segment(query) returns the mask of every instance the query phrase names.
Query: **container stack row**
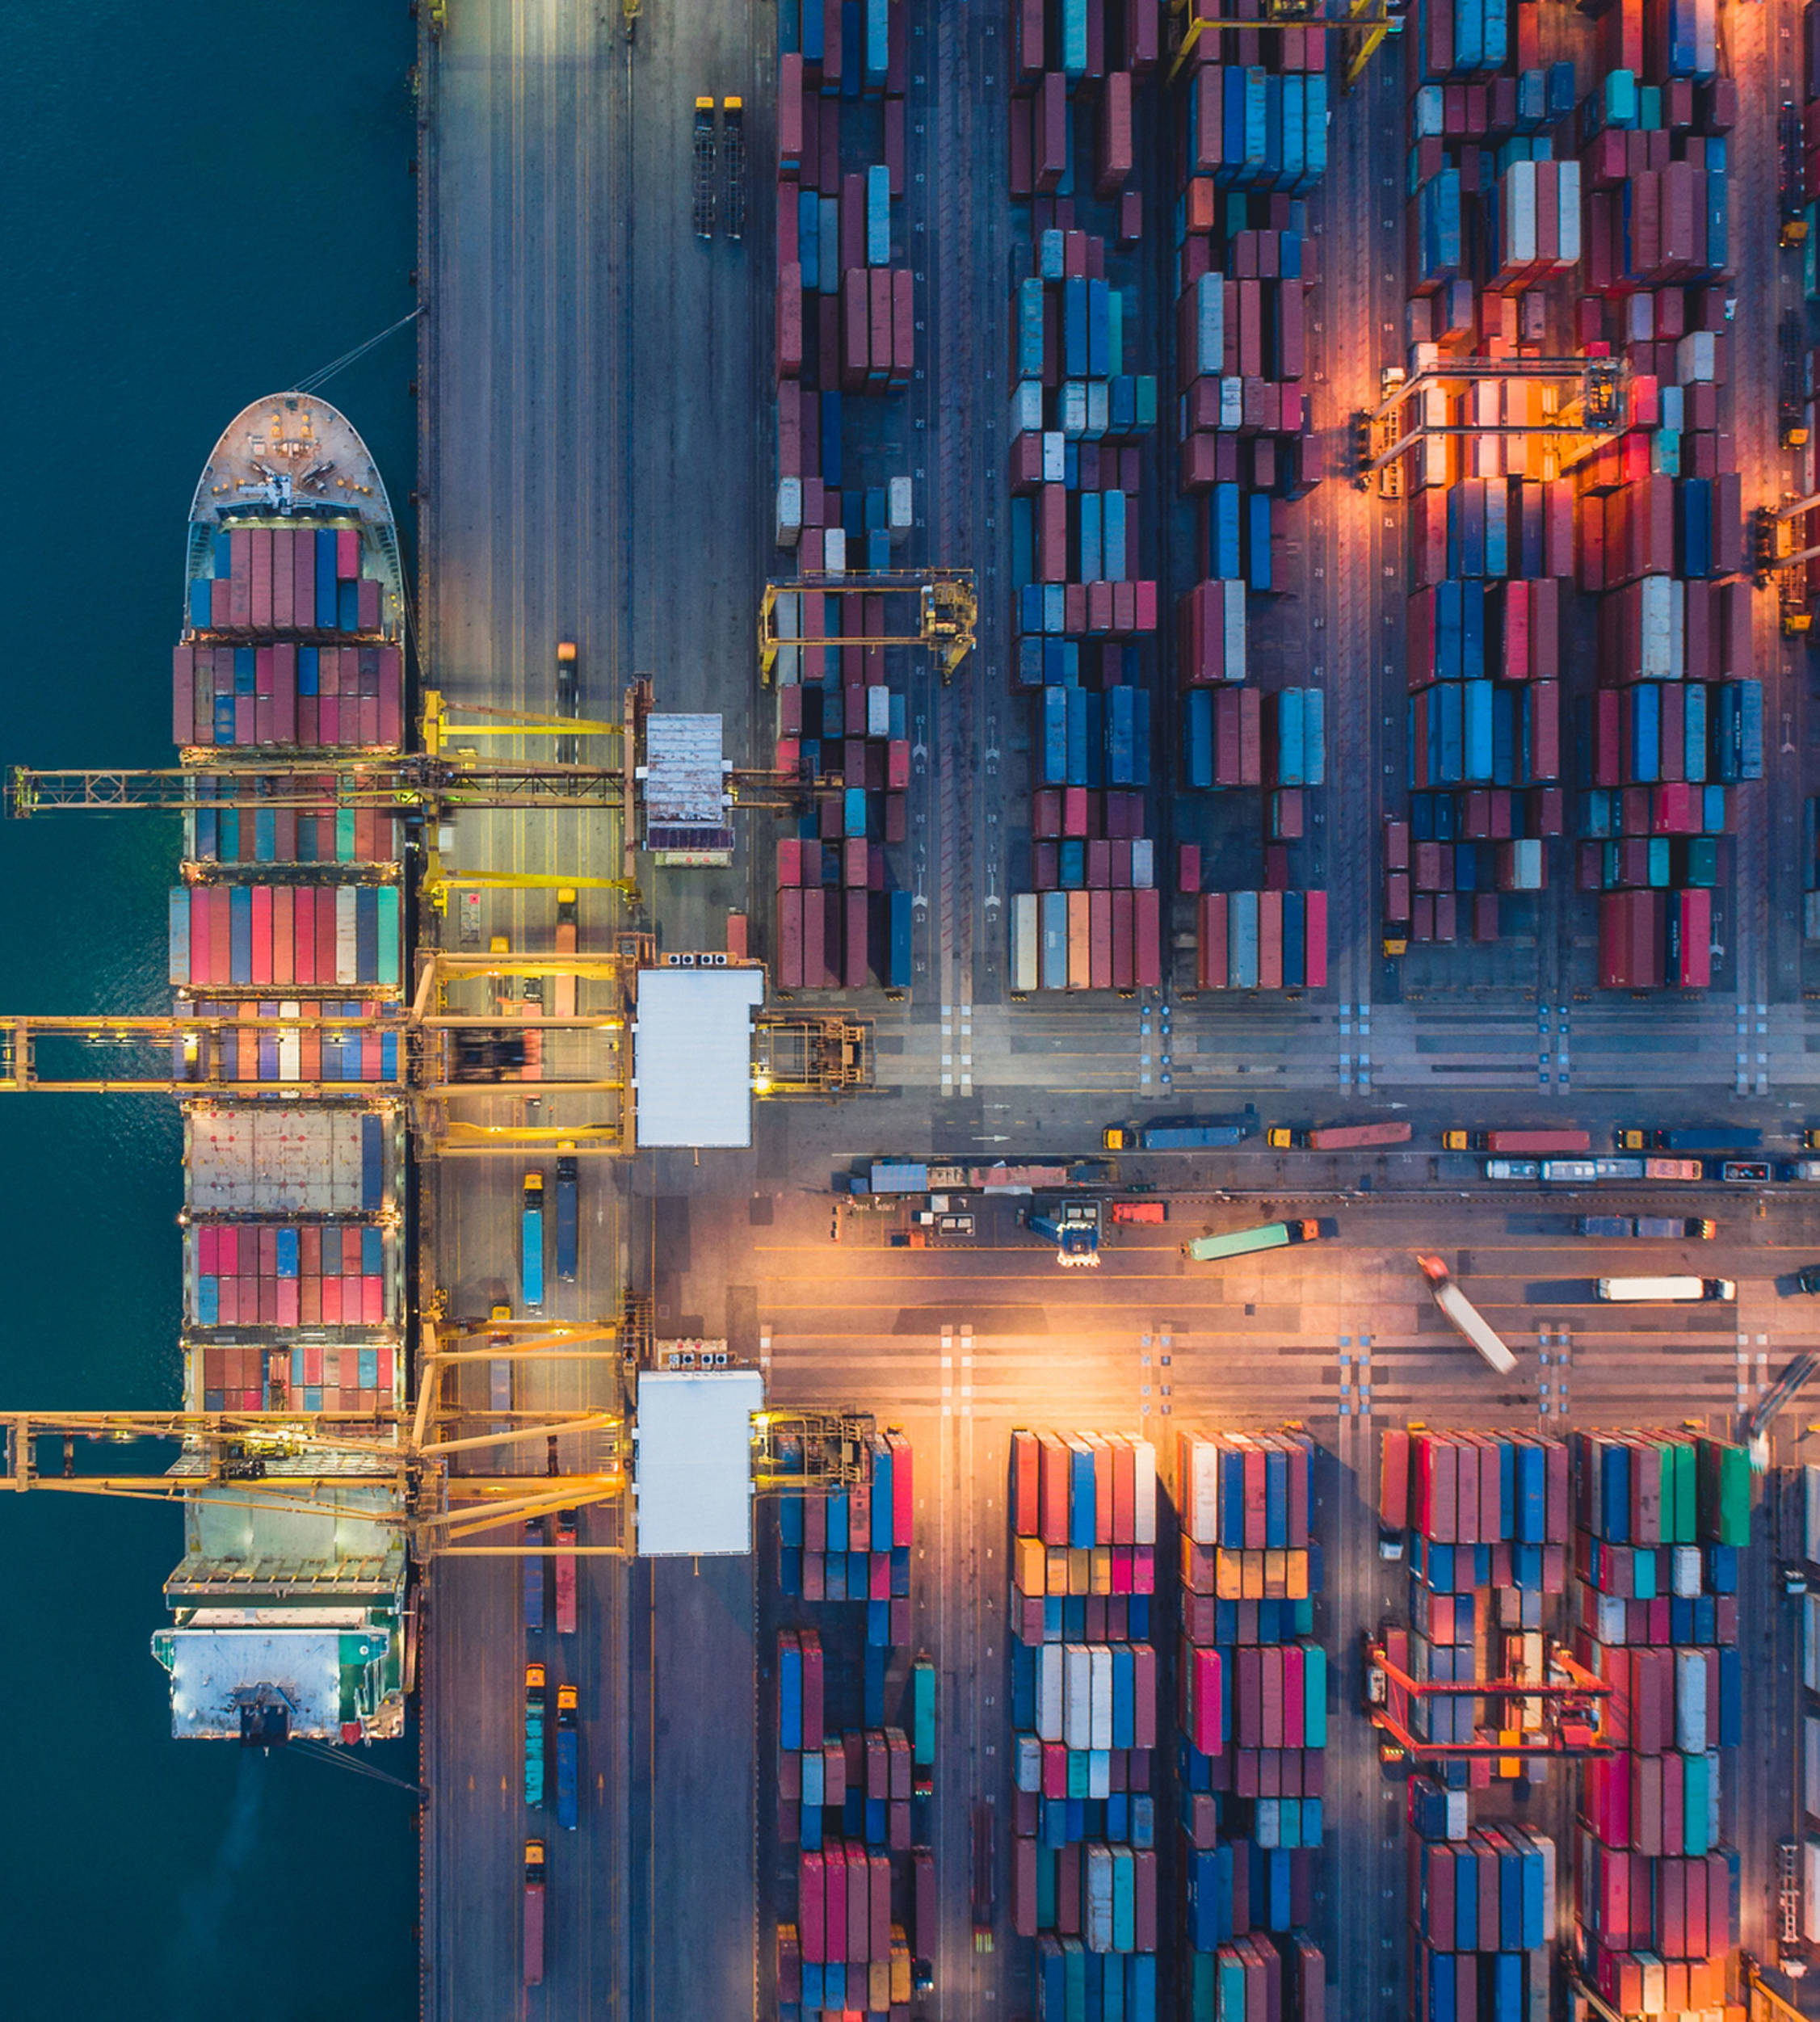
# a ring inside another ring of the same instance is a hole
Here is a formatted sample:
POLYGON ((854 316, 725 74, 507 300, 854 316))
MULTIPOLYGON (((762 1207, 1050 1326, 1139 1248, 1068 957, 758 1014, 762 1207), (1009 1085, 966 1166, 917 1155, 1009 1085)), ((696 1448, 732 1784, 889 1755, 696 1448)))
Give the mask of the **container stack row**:
POLYGON ((1263 990, 1325 988, 1327 979, 1327 893, 1324 891, 1272 890, 1200 893, 1196 900, 1196 982, 1200 989, 1263 990))
POLYGON ((1617 1752, 1587 1763, 1581 1778, 1575 1911, 1582 1968, 1589 1982, 1625 2016, 1715 2008, 1725 2000, 1730 1953, 1738 1936, 1738 1857, 1719 1839, 1721 1774, 1741 1737, 1741 1676, 1738 1638, 1738 1559, 1751 1540, 1751 1470, 1744 1448, 1677 1433, 1574 1436, 1574 1560, 1573 1654, 1611 1686, 1600 1706, 1601 1733, 1617 1752))
MULTIPOLYGON (((1095 885, 1089 889, 1017 893, 1010 906, 1011 973, 1014 993, 1112 989, 1124 992, 1162 985, 1162 897, 1153 883, 1135 888, 1095 885)), ((1100 859, 1096 855, 1088 859, 1089 876, 1099 873, 1100 859)), ((1116 850, 1118 845, 1088 844, 1091 851, 1116 850)))
MULTIPOLYGON (((191 577, 189 590, 189 629, 229 637, 260 634, 313 635, 326 633, 380 635, 385 621, 382 582, 366 572, 364 544, 359 525, 313 527, 237 525, 216 532, 204 569, 191 577)), ((177 742, 190 742, 179 728, 177 742)))
POLYGON ((283 984, 368 985, 393 993, 399 990, 402 960, 402 912, 399 888, 395 884, 219 884, 176 886, 169 893, 169 980, 174 988, 251 989, 283 984))
POLYGON ((780 842, 775 975, 784 990, 906 988, 911 979, 911 903, 891 869, 887 852, 906 841, 910 757, 901 649, 864 642, 912 636, 918 622, 902 592, 837 596, 808 586, 818 578, 875 574, 903 565, 897 551, 914 532, 913 490, 897 409, 881 403, 902 392, 916 371, 914 284, 904 254, 905 113, 909 27, 905 0, 868 0, 855 6, 803 0, 779 10, 777 216, 777 541, 805 585, 779 596, 775 700, 777 769, 821 786, 816 810, 780 842))
POLYGON ((1328 1692, 1325 1649, 1312 1639, 1314 1595, 1320 1587, 1320 1553, 1310 1535, 1312 1443, 1304 1434, 1203 1434, 1179 1431, 1175 1451, 1180 1562, 1177 1757, 1183 1908, 1185 2012, 1196 2022, 1263 2022, 1279 2016, 1317 2022, 1326 2014, 1325 1958, 1302 1927, 1312 1919, 1317 1860, 1323 1842, 1328 1692))
POLYGON ((191 862, 229 864, 284 864, 319 867, 396 864, 400 859, 400 826, 396 816, 376 808, 337 806, 334 779, 287 776, 269 780, 238 776, 229 781, 200 777, 195 782, 196 805, 187 814, 185 859, 191 862), (266 795, 284 799, 285 805, 267 807, 213 804, 217 801, 237 803, 266 795), (301 796, 314 790, 323 797, 314 806, 296 804, 301 796))
MULTIPOLYGON (((182 1036, 172 1041, 172 1078, 194 1081, 205 1061, 217 1066, 221 1080, 229 1082, 315 1083, 359 1082, 397 1084, 400 1079, 399 1036, 396 1032, 338 1031, 332 1026, 300 1026, 292 1029, 274 1027, 195 1033, 193 1052, 182 1036)), ((187 1007, 199 1016, 231 1019, 354 1019, 377 1017, 396 1007, 375 1002, 299 999, 191 1000, 187 1007)))
POLYGON ((189 1231, 186 1262, 188 1320, 200 1326, 379 1326, 395 1318, 400 1283, 396 1235, 376 1225, 202 1222, 189 1231))
POLYGON ((784 1594, 813 1602, 864 1601, 867 1607, 867 1642, 879 1652, 908 1643, 910 1627, 910 1572, 914 1506, 914 1455, 906 1436, 893 1431, 874 1437, 871 1481, 825 1494, 785 1497, 780 1507, 780 1580, 784 1594))
MULTIPOLYGON (((1438 2022, 1545 2022, 1551 2011, 1550 1958, 1557 1915, 1557 1852, 1554 1841, 1532 1827, 1515 1823, 1474 1829, 1461 1839, 1411 1833, 1408 1849, 1413 1999, 1416 2011, 1438 2022)), ((1412 1822, 1428 1810, 1412 1805, 1412 1822)))
POLYGON ((1010 1508, 1013 1553, 1011 1671, 1013 1729, 1011 1906, 1013 1929, 1037 1940, 1038 2013, 1056 2016, 1155 2016, 1158 1898, 1153 1770, 1158 1697, 1156 1654, 1150 1637, 1157 1517, 1155 1452, 1149 1441, 1115 1435, 1018 1431, 1012 1434, 1010 1508))
POLYGON ((395 751, 402 742, 403 667, 401 648, 393 644, 347 646, 302 645, 288 640, 258 646, 213 644, 207 636, 189 638, 173 649, 173 727, 176 742, 188 747, 351 747, 395 751))

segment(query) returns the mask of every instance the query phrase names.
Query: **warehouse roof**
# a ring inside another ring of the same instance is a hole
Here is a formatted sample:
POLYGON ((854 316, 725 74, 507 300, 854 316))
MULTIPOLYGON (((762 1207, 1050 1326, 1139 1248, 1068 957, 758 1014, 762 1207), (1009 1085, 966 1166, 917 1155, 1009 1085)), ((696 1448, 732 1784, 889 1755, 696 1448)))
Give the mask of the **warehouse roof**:
POLYGON ((763 1002, 763 969, 750 966, 642 969, 639 972, 633 1077, 636 1092, 636 1139, 638 1147, 745 1148, 751 1144, 751 1011, 763 1002))
POLYGON ((635 1473, 638 1553, 647 1557, 744 1554, 752 1550, 751 1417, 763 1406, 763 1378, 754 1371, 729 1370, 705 1373, 652 1372, 640 1376, 637 1391, 635 1473))

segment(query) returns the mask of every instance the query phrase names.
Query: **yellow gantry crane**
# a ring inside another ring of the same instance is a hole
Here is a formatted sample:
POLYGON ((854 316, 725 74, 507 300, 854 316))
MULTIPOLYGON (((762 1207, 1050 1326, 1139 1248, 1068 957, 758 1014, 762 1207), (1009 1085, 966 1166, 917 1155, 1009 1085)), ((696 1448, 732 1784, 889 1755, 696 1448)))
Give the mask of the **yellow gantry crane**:
POLYGON ((759 632, 760 672, 767 683, 773 679, 780 650, 784 648, 885 647, 910 646, 927 648, 948 682, 976 643, 977 608, 972 570, 934 569, 920 571, 878 571, 860 574, 812 574, 789 582, 767 582, 762 596, 759 632), (910 594, 918 599, 916 629, 891 628, 889 618, 883 637, 847 630, 843 608, 841 631, 809 637, 801 631, 801 599, 808 594, 844 600, 864 596, 889 599, 910 594))
POLYGON ((1229 28, 1276 32, 1308 27, 1333 27, 1343 36, 1342 89, 1349 90, 1368 67, 1370 59, 1388 36, 1402 32, 1405 17, 1403 8, 1386 0, 1340 0, 1341 11, 1330 11, 1326 0, 1263 0, 1259 19, 1200 12, 1200 0, 1171 0, 1177 39, 1167 82, 1172 85, 1192 59, 1202 35, 1229 28))

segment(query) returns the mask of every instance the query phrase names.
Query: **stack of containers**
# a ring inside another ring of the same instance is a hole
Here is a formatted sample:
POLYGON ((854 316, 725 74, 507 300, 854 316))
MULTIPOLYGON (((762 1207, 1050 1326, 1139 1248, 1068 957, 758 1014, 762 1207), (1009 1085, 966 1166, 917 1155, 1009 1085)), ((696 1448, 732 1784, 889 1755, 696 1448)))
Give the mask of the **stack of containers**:
POLYGON ((363 984, 395 994, 400 988, 402 960, 402 911, 399 885, 393 883, 280 885, 218 882, 173 887, 169 895, 170 982, 175 989, 205 986, 214 990, 296 983, 363 984))
MULTIPOLYGON (((907 461, 907 442, 878 451, 877 429, 847 410, 855 397, 897 393, 914 371, 914 280, 907 265, 893 267, 893 205, 905 196, 904 126, 909 33, 906 0, 868 0, 860 7, 805 0, 779 9, 776 355, 778 420, 776 539, 804 579, 886 570, 914 528, 912 479, 878 469, 892 457, 907 461)), ((784 990, 910 986, 911 897, 899 889, 885 853, 905 841, 910 766, 904 674, 897 649, 861 644, 828 647, 813 642, 845 636, 881 640, 914 629, 901 596, 830 597, 809 587, 780 596, 776 620, 783 645, 775 663, 777 767, 834 789, 780 847, 776 973, 784 990)))
POLYGON ((814 1849, 804 1845, 798 1855, 798 1911, 797 1924, 780 1926, 778 1950, 779 2011, 781 2022, 818 2014, 907 2014, 910 1990, 910 1960, 903 1926, 892 1921, 893 1875, 889 1856, 845 1839, 832 1838, 814 1849))
POLYGON ((1152 1757, 1156 1742, 1157 1669, 1149 1633, 1156 1529, 1155 1450, 1148 1441, 1119 1435, 1013 1432, 1011 1456, 1013 1783, 1012 1922, 1019 1936, 1036 1937, 1039 2013, 1154 2018, 1156 2013, 1157 1873, 1152 1757))
MULTIPOLYGON (((333 1025, 305 1025, 295 1029, 250 1026, 243 1031, 225 1029, 208 1033, 201 1043, 212 1049, 223 1081, 230 1083, 400 1082, 399 1036, 396 1031, 339 1031, 333 1025)), ((317 1019, 376 1018, 397 1007, 376 1002, 304 999, 202 998, 190 1000, 190 1008, 199 1015, 229 1019, 317 1019)), ((184 1040, 172 1041, 172 1074, 178 1081, 195 1080, 197 1062, 186 1057, 184 1040)))
POLYGON ((400 825, 395 816, 379 808, 338 806, 334 779, 286 775, 267 779, 255 776, 221 780, 200 776, 195 780, 195 805, 187 815, 187 863, 392 865, 400 860, 400 825), (244 804, 266 797, 282 797, 285 805, 264 807, 244 804), (322 797, 316 805, 299 804, 300 797, 315 790, 322 797))
POLYGON ((1301 1929, 1312 1919, 1316 1859, 1323 1839, 1327 1701, 1326 1651, 1311 1639, 1314 1594, 1320 1588, 1320 1557, 1308 1530, 1312 1443, 1305 1434, 1178 1434, 1176 1506, 1180 1532, 1178 1774, 1187 1956, 1185 2014, 1259 2022, 1281 2014, 1316 2022, 1325 2014, 1326 1969, 1322 1953, 1301 1929))
POLYGON ((1738 1923, 1738 1856, 1718 1840, 1721 1768, 1741 1738, 1741 1669, 1737 1643, 1738 1553, 1750 1543, 1751 1465, 1744 1448, 1683 1433, 1575 1434, 1574 1440, 1574 1654, 1612 1687, 1602 1707, 1602 1733, 1619 1752, 1586 1763, 1581 1782, 1575 1906, 1582 1969, 1591 1985, 1625 2016, 1717 2009, 1724 2001, 1738 1923))
POLYGON ((1263 990, 1325 988, 1327 980, 1327 894, 1324 890, 1295 891, 1280 889, 1200 893, 1196 910, 1196 982, 1200 989, 1263 990))
MULTIPOLYGON (((1544 1678, 1543 1596, 1564 1591, 1570 1520, 1570 1453, 1564 1441, 1536 1436, 1391 1431, 1384 1434, 1379 1488, 1381 1524, 1409 1533, 1410 1626, 1385 1632, 1386 1654, 1413 1679, 1456 1683, 1490 1677, 1544 1678)), ((1556 1846, 1547 1836, 1515 1822, 1471 1829, 1468 1792, 1521 1773, 1522 1758, 1455 1759, 1412 1782, 1408 1814, 1412 1976, 1424 2014, 1524 2022, 1550 2014, 1549 1949, 1555 1926, 1556 1846)), ((1393 1686, 1391 1712, 1421 1740, 1452 1746, 1488 1738, 1515 1743, 1542 1725, 1540 1701, 1453 1694, 1416 1696, 1393 1686)))
POLYGON ((1577 336, 1590 353, 1622 357, 1632 376, 1626 429, 1582 465, 1578 570, 1582 587, 1599 595, 1597 692, 1587 700, 1581 738, 1587 788, 1581 805, 1579 887, 1599 894, 1599 982, 1608 988, 1708 987, 1725 785, 1762 776, 1762 698, 1751 666, 1740 476, 1723 409, 1729 364, 1730 137, 1738 106, 1735 82, 1721 75, 1711 0, 1676 0, 1667 7, 1628 0, 1601 19, 1602 80, 1579 110, 1587 242, 1577 336))
POLYGON ((383 611, 383 582, 364 570, 380 558, 367 548, 359 524, 337 527, 235 526, 215 534, 207 573, 191 578, 186 637, 174 651, 173 741, 184 747, 401 748, 403 725, 403 657, 395 637, 397 615, 383 611))
POLYGON ((784 1499, 780 1506, 780 1583, 784 1594, 813 1602, 864 1601, 868 1609, 867 1646, 881 1652, 907 1643, 910 1634, 910 1561, 914 1507, 914 1462, 910 1443, 903 1433, 892 1430, 872 1439, 872 1480, 849 1489, 784 1499))
POLYGON ((396 1235, 385 1227, 355 1223, 210 1222, 192 1225, 187 1238, 186 1276, 189 1320, 200 1326, 249 1325, 288 1328, 380 1324, 395 1317, 398 1279, 396 1235))

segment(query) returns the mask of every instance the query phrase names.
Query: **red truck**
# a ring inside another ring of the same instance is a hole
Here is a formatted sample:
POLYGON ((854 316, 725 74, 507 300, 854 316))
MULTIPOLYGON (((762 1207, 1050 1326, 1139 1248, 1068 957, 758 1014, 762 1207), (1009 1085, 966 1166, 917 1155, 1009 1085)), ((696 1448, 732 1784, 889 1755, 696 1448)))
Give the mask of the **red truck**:
POLYGON ((1493 1129, 1478 1133, 1453 1129, 1443 1133, 1443 1146, 1452 1151, 1478 1150, 1494 1156, 1540 1157, 1585 1155, 1591 1152, 1590 1134, 1575 1130, 1493 1129))
POLYGON ((1285 1127, 1273 1127, 1266 1133, 1267 1143, 1276 1150, 1300 1147, 1314 1150, 1345 1150, 1409 1143, 1412 1136, 1412 1126, 1405 1121, 1312 1129, 1301 1133, 1285 1127))
POLYGON ((523 1864, 523 1984, 528 1987, 541 1985, 544 1972, 544 1849, 540 1839, 525 1842, 523 1864))

